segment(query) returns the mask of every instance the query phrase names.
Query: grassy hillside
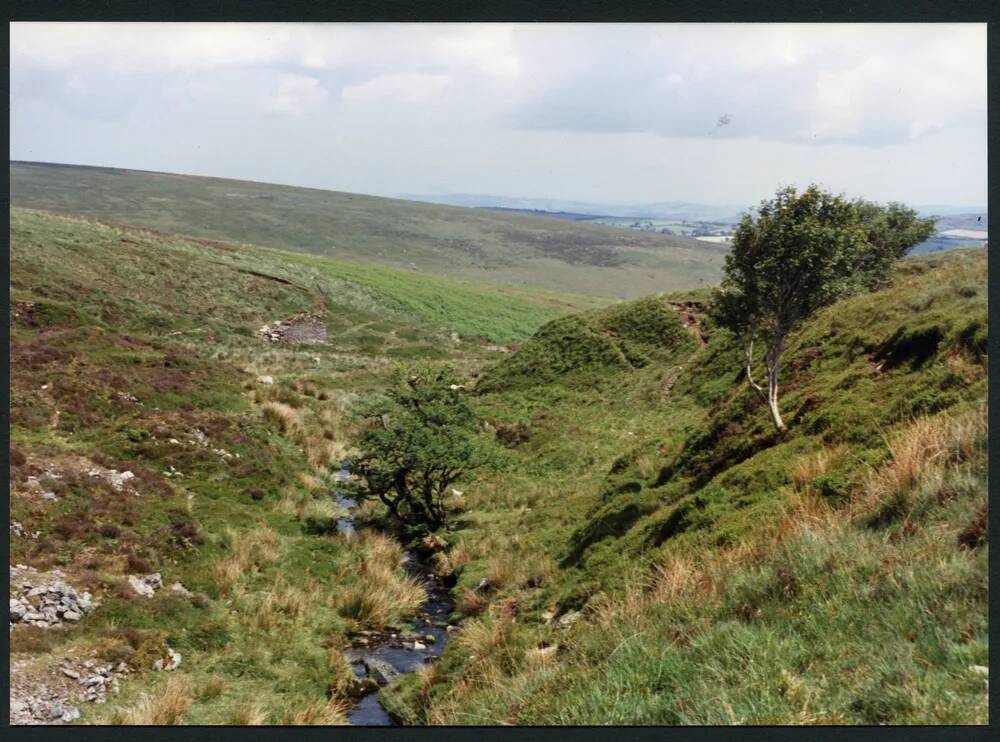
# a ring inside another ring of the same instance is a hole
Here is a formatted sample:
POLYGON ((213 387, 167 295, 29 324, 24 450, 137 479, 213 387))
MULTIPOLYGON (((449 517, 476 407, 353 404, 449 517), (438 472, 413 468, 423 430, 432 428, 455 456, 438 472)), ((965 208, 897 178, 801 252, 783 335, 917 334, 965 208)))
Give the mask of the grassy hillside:
POLYGON ((15 162, 11 164, 11 198, 14 205, 117 221, 198 237, 265 245, 329 257, 353 259, 488 282, 618 298, 631 298, 656 291, 692 288, 713 283, 719 278, 724 251, 715 246, 684 238, 627 232, 603 226, 335 192, 241 181, 104 168, 15 162))
MULTIPOLYGON (((12 687, 70 686, 61 664, 85 673, 85 661, 130 668, 106 704, 80 703, 81 723, 342 723, 352 687, 342 652, 352 630, 406 625, 422 596, 400 567, 401 545, 372 531, 353 542, 336 535, 332 477, 356 434, 349 411, 384 387, 392 361, 415 359, 452 364, 466 377, 500 464, 456 485, 446 551, 435 556, 434 569, 455 579, 457 633, 438 662, 390 687, 384 702, 405 723, 464 724, 796 724, 983 723, 986 719, 986 420, 986 251, 970 250, 901 260, 888 289, 840 302, 809 320, 789 341, 782 387, 788 434, 774 435, 765 403, 742 380, 740 348, 707 317, 708 291, 666 294, 605 306, 592 298, 514 289, 293 252, 182 237, 23 209, 11 210, 11 561, 37 570, 11 577, 11 586, 59 578, 100 603, 78 621, 44 629, 20 623, 11 632, 12 687), (327 340, 312 344, 271 343, 257 333, 262 325, 305 314, 318 317, 327 340), (135 592, 127 578, 159 571, 165 586, 148 599, 135 592), (184 657, 174 672, 153 670, 170 648, 184 657)), ((358 523, 381 523, 379 508, 367 508, 358 523)))
POLYGON ((12 589, 26 579, 36 586, 58 579, 92 595, 99 606, 76 623, 44 628, 19 623, 11 632, 12 685, 40 697, 68 686, 83 693, 59 668, 88 674, 84 662, 128 667, 118 694, 105 705, 78 702, 84 723, 343 723, 351 674, 342 657, 349 630, 402 623, 424 595, 400 569, 401 548, 390 537, 371 534, 352 542, 330 534, 337 511, 330 501, 331 478, 350 443, 349 409, 354 399, 378 389, 392 361, 403 359, 442 359, 465 367, 502 354, 487 342, 513 340, 568 309, 590 306, 593 300, 519 291, 257 248, 192 240, 26 210, 11 210, 10 562, 36 570, 10 577, 12 589), (321 315, 328 341, 305 345, 271 343, 257 334, 262 325, 304 313, 321 315), (160 572, 165 586, 149 599, 136 594, 127 577, 160 572), (169 660, 168 647, 182 655, 182 666, 173 673, 152 670, 155 660, 169 660))
POLYGON ((411 723, 618 724, 781 724, 986 723, 988 690, 980 669, 987 664, 986 427, 986 251, 976 250, 902 260, 890 288, 832 305, 804 325, 789 344, 782 403, 790 431, 776 437, 764 401, 741 380, 741 355, 728 332, 712 327, 694 295, 650 299, 548 324, 519 351, 483 373, 478 403, 510 457, 506 471, 482 476, 456 504, 461 511, 442 570, 456 570, 459 609, 468 617, 459 638, 432 669, 399 683, 388 700, 392 712, 411 723), (631 347, 648 361, 633 364, 624 349, 631 347), (527 369, 546 383, 523 384, 527 369), (672 323, 662 310, 680 309, 672 323), (471 590, 485 577, 489 589, 471 590))

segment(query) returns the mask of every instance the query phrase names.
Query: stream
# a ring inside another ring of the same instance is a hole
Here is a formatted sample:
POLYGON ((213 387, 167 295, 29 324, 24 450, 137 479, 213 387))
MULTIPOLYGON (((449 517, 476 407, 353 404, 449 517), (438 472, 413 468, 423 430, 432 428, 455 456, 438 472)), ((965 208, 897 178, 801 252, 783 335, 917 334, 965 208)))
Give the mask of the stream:
MULTIPOLYGON (((357 677, 378 679, 378 667, 387 664, 400 675, 411 673, 440 656, 450 636, 446 629, 453 604, 448 590, 413 552, 405 551, 404 556, 404 567, 409 574, 422 578, 427 596, 416 617, 408 623, 418 642, 414 645, 413 637, 405 637, 396 632, 359 632, 354 644, 345 654, 357 677)), ((352 725, 367 726, 391 726, 396 724, 380 703, 378 690, 365 694, 348 712, 347 717, 352 725)), ((353 512, 357 505, 355 501, 336 492, 336 502, 348 512, 347 516, 337 521, 338 532, 349 538, 355 534, 353 512)), ((349 462, 344 461, 337 476, 338 481, 345 481, 349 475, 349 462)))

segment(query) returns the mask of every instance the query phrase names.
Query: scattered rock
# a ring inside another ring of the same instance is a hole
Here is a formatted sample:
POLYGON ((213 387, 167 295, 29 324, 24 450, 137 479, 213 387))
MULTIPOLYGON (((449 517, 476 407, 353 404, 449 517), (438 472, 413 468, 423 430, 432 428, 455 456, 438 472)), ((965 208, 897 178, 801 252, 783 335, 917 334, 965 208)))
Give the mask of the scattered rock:
POLYGON ((179 582, 175 582, 170 586, 171 591, 179 594, 185 597, 189 597, 192 595, 191 591, 187 589, 184 585, 179 582))
POLYGON ((163 584, 160 573, 154 573, 144 576, 128 575, 128 581, 135 592, 144 597, 152 597, 156 591, 162 588, 163 584))
POLYGON ((269 375, 261 375, 256 377, 256 382, 261 384, 270 385, 274 385, 274 378, 269 375))
POLYGON ((325 343, 327 339, 326 327, 321 316, 305 313, 262 326, 258 332, 265 339, 272 342, 315 343, 325 343))
POLYGON ((436 639, 434 635, 432 634, 428 634, 423 637, 424 641, 428 644, 432 644, 436 643, 436 639))
POLYGON ((482 578, 473 589, 472 592, 478 592, 487 589, 489 586, 489 582, 487 578, 482 578))
POLYGON ((559 628, 569 628, 581 618, 582 614, 580 611, 572 611, 565 614, 559 618, 558 622, 559 628))
POLYGON ((59 499, 55 493, 51 491, 41 493, 41 499, 48 501, 56 501, 59 499))
POLYGON ((415 641, 413 644, 413 649, 416 650, 423 650, 427 648, 427 645, 424 644, 419 641, 415 641))

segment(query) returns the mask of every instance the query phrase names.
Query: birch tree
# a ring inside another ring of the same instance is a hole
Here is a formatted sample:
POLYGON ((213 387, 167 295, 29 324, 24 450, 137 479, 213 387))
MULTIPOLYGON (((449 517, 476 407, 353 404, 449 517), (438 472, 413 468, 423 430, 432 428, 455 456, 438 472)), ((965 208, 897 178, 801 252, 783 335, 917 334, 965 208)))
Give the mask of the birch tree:
POLYGON ((715 299, 716 320, 736 334, 744 350, 745 373, 749 385, 765 397, 777 431, 786 429, 779 410, 779 385, 782 355, 789 335, 809 315, 838 299, 863 290, 875 288, 885 282, 894 261, 933 233, 934 219, 918 219, 916 212, 900 204, 880 205, 833 195, 812 184, 799 194, 793 186, 779 189, 773 199, 762 202, 756 213, 744 214, 734 235, 731 252, 726 258, 723 283, 715 299), (754 378, 755 350, 761 354, 766 376, 754 378))

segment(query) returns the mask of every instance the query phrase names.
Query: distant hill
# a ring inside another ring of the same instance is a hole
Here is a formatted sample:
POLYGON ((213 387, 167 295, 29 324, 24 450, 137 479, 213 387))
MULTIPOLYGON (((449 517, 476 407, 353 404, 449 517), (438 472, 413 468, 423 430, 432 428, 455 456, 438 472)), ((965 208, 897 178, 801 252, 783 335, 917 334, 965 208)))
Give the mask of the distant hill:
POLYGON ((359 260, 501 284, 622 298, 713 284, 719 280, 725 248, 675 236, 634 232, 609 227, 537 216, 466 209, 348 193, 215 178, 98 167, 37 163, 11 162, 11 200, 13 205, 81 215, 198 237, 248 243, 346 259, 359 260))
POLYGON ((737 222, 740 213, 746 209, 747 205, 731 204, 716 205, 677 201, 639 203, 599 203, 580 201, 553 199, 512 197, 458 193, 437 195, 427 194, 401 194, 401 198, 417 201, 467 207, 496 208, 524 212, 561 213, 568 215, 624 217, 639 217, 714 222, 737 222))

